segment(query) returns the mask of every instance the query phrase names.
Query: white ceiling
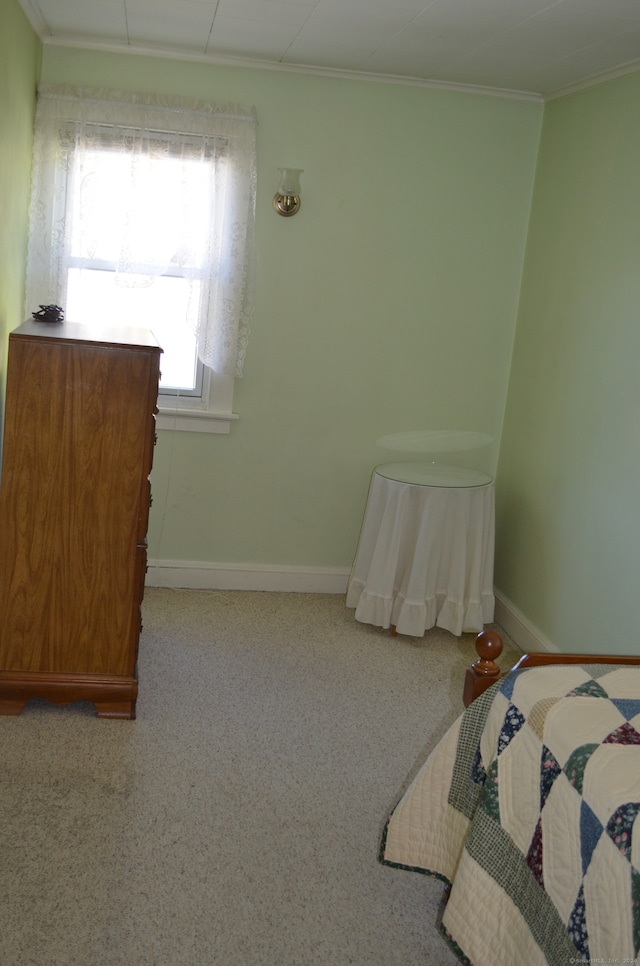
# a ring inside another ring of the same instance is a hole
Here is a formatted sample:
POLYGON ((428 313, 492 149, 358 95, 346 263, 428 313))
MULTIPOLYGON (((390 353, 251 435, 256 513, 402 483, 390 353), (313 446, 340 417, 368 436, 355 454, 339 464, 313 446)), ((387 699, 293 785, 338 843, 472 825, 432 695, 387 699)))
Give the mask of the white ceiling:
POLYGON ((355 72, 443 84, 468 85, 549 96, 611 72, 640 68, 640 0, 19 0, 43 42, 155 51, 219 63, 263 63, 288 68, 355 72))

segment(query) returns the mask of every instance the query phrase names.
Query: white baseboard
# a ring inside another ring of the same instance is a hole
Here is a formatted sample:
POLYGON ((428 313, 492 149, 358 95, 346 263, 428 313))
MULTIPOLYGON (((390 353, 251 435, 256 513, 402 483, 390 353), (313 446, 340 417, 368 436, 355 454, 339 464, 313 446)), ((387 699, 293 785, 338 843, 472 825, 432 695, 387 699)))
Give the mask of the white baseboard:
POLYGON ((495 598, 495 620, 525 653, 545 651, 559 653, 559 648, 555 645, 504 595, 498 589, 494 588, 495 598))
MULTIPOLYGON (((326 568, 245 563, 237 564, 174 560, 153 560, 149 561, 146 579, 146 586, 181 589, 265 591, 311 593, 346 594, 350 568, 326 568)), ((495 620, 524 652, 539 651, 558 652, 558 648, 499 590, 495 588, 495 620)))
POLYGON ((346 568, 325 568, 255 564, 236 564, 184 561, 150 560, 146 578, 146 585, 152 587, 184 588, 191 589, 265 591, 339 594, 345 594, 350 570, 346 568))

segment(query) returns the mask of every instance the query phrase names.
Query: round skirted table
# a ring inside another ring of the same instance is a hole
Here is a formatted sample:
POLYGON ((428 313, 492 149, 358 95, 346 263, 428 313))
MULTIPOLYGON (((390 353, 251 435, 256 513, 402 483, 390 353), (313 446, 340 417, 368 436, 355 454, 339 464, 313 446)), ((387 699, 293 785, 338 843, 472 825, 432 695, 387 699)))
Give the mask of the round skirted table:
POLYGON ((495 524, 493 477, 474 469, 427 462, 384 463, 374 469, 359 541, 347 588, 347 607, 354 608, 356 620, 385 628, 393 627, 400 634, 421 636, 432 626, 445 628, 458 637, 462 632, 480 632, 494 617, 493 575, 495 524))

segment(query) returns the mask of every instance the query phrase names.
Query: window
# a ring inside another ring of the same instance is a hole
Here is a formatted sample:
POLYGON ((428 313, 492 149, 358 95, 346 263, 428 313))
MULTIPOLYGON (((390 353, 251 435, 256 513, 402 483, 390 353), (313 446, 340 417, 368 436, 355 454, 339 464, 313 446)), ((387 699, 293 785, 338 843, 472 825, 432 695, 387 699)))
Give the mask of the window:
POLYGON ((40 91, 34 157, 34 180, 27 288, 27 310, 50 301, 64 306, 67 320, 96 325, 131 325, 151 328, 163 349, 159 427, 227 432, 232 418, 233 379, 241 374, 251 305, 253 234, 255 199, 255 118, 203 105, 186 109, 184 102, 121 95, 107 99, 84 92, 40 91))

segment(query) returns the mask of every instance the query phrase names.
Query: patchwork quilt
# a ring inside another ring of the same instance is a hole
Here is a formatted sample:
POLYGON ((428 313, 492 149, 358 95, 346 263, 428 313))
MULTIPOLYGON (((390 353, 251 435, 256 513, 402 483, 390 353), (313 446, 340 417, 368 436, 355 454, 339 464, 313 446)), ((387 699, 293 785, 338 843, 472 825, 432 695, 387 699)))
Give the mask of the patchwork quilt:
POLYGON ((439 928, 462 962, 480 966, 571 966, 579 963, 640 964, 640 667, 605 665, 554 665, 512 672, 477 699, 453 725, 434 750, 387 821, 379 859, 385 864, 436 876, 452 886, 439 928))

